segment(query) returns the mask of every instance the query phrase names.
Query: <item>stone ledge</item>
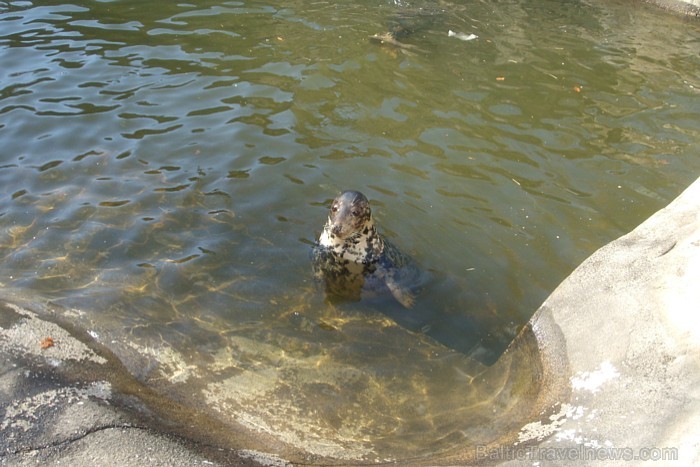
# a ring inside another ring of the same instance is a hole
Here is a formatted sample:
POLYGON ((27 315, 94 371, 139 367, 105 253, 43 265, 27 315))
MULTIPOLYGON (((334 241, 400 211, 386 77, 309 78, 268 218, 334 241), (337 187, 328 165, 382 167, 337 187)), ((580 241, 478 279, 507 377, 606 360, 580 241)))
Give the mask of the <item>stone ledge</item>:
MULTIPOLYGON (((522 430, 525 440, 530 433, 539 442, 531 452, 541 454, 564 455, 568 452, 577 460, 589 463, 609 454, 631 456, 630 460, 641 461, 647 456, 675 456, 687 465, 700 463, 700 437, 697 432, 700 420, 700 320, 698 310, 700 298, 700 178, 667 207, 658 212, 630 233, 598 250, 574 271, 550 296, 530 321, 534 328, 549 320, 548 328, 557 327, 564 336, 565 347, 552 351, 559 359, 564 351, 570 371, 559 378, 571 387, 571 397, 561 401, 559 412, 537 427, 527 426, 522 430)), ((532 460, 519 457, 516 444, 500 454, 500 460, 531 464, 532 460)), ((546 345, 546 331, 539 339, 546 345)))

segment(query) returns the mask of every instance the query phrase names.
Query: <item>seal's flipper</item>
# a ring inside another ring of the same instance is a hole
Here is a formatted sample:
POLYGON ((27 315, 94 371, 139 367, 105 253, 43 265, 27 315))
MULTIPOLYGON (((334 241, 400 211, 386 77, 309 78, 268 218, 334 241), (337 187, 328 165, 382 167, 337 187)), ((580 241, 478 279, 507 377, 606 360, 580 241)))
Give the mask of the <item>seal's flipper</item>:
POLYGON ((415 296, 408 288, 402 287, 398 284, 392 280, 387 280, 386 284, 395 299, 402 305, 406 308, 412 308, 415 303, 415 296))

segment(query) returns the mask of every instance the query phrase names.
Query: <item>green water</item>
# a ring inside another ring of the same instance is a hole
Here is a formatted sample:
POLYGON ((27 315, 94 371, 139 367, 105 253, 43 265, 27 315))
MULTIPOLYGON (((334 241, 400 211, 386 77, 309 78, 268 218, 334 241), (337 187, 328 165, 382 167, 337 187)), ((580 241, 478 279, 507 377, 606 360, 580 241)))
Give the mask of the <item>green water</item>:
POLYGON ((473 377, 492 364, 549 293, 592 251, 626 232, 674 198, 700 174, 700 26, 641 5, 610 2, 541 1, 426 3, 362 2, 176 2, 164 1, 0 2, 0 285, 67 307, 70 318, 111 348, 141 380, 177 398, 292 443, 301 438, 320 456, 342 446, 351 458, 391 458, 407 451, 423 456, 459 445, 488 418, 488 390, 472 385, 473 377), (371 200, 379 228, 431 275, 414 308, 406 310, 389 298, 332 306, 312 280, 308 249, 321 231, 329 201, 342 189, 362 190, 371 200), (415 29, 401 40, 415 47, 407 50, 371 43, 367 37, 390 27, 399 18, 415 19, 415 29), (470 42, 448 37, 448 30, 479 35, 470 42))

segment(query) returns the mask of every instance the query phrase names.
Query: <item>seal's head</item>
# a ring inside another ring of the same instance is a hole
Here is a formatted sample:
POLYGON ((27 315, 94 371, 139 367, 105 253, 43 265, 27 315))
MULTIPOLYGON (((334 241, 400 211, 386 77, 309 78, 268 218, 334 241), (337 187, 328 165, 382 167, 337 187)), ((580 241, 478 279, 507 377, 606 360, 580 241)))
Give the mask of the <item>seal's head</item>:
POLYGON ((336 238, 341 240, 346 239, 355 235, 366 235, 373 226, 369 202, 365 196, 361 193, 356 191, 345 191, 338 196, 333 202, 330 209, 327 227, 328 233, 331 238, 336 238))

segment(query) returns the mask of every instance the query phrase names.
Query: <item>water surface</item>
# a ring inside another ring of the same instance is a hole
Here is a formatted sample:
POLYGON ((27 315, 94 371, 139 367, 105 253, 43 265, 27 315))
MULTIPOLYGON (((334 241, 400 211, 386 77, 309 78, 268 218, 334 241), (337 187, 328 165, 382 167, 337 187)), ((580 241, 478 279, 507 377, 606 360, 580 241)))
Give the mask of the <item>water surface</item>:
POLYGON ((383 459, 405 454, 428 455, 476 439, 496 408, 482 403, 500 388, 498 380, 475 384, 555 286, 595 249, 626 232, 674 198, 699 174, 700 30, 697 25, 642 6, 612 3, 543 1, 395 4, 391 2, 254 2, 84 1, 72 2, 0 2, 0 283, 72 309, 70 317, 118 354, 141 380, 174 397, 293 443, 304 442, 314 454, 383 459), (431 274, 413 309, 406 310, 389 298, 337 305, 329 304, 311 278, 308 249, 321 230, 330 200, 342 189, 360 189, 370 198, 380 229, 431 274), (370 43, 368 37, 406 19, 415 21, 413 32, 402 39, 417 48, 407 51, 370 43), (479 35, 468 43, 448 36, 448 30, 479 35))

